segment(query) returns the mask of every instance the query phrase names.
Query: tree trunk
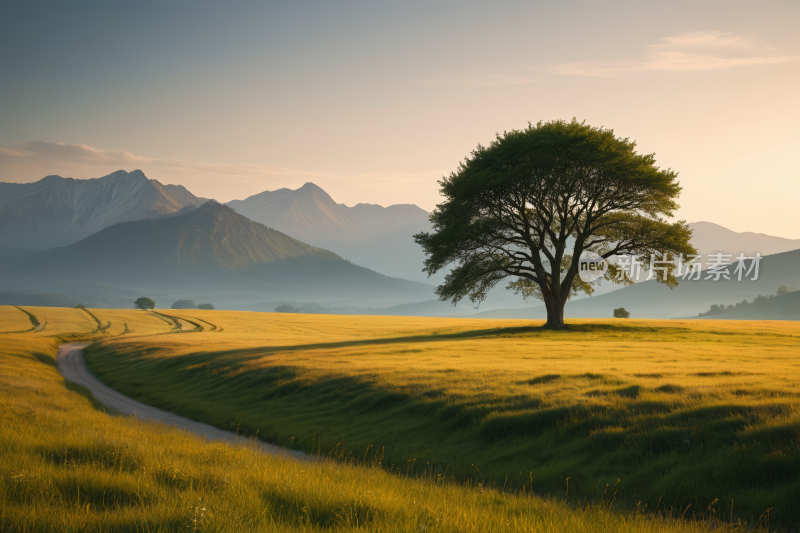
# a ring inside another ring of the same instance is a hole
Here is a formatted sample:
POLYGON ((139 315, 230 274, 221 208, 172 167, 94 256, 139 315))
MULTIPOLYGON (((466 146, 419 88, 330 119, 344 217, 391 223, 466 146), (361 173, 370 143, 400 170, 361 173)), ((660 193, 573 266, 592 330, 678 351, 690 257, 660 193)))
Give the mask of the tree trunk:
POLYGON ((564 307, 566 302, 557 298, 553 298, 548 302, 546 302, 547 316, 547 321, 543 327, 549 329, 561 330, 568 328, 564 322, 564 307))

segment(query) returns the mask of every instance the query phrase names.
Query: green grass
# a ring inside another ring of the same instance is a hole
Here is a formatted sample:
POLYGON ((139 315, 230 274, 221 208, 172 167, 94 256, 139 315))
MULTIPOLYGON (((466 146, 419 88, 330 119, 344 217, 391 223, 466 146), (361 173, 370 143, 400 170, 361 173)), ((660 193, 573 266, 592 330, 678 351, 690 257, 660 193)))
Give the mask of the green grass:
MULTIPOLYGON (((42 310, 38 313, 46 316, 57 336, 31 333, 4 336, 0 346, 0 521, 0 531, 40 532, 103 531, 311 532, 315 531, 404 532, 568 531, 621 533, 702 532, 712 526, 718 531, 743 531, 743 526, 716 522, 724 513, 692 509, 685 516, 707 519, 703 522, 676 520, 671 511, 663 509, 660 517, 644 513, 617 513, 610 491, 604 502, 576 507, 564 503, 562 497, 542 498, 531 494, 457 483, 447 476, 393 474, 362 461, 305 463, 263 455, 248 448, 207 442, 185 432, 131 418, 106 415, 83 389, 65 385, 54 364, 59 341, 97 338, 95 324, 71 310, 42 310)), ((114 313, 127 320, 138 335, 162 333, 169 325, 149 320, 143 313, 114 313)), ((179 342, 188 335, 158 335, 179 342)))
MULTIPOLYGON (((630 510, 640 505, 678 509, 734 508, 734 514, 753 522, 766 511, 783 523, 798 523, 800 513, 800 404, 797 387, 800 328, 792 324, 646 321, 577 323, 567 332, 550 332, 513 322, 394 318, 269 315, 215 312, 213 322, 231 333, 186 335, 179 346, 168 336, 107 341, 89 348, 90 369, 111 386, 142 401, 192 418, 300 449, 373 454, 377 448, 388 470, 402 466, 415 473, 451 474, 458 482, 535 491, 540 494, 564 494, 568 477, 570 500, 599 502, 614 485, 617 505, 630 510)), ((179 316, 211 316, 187 312, 179 316)))

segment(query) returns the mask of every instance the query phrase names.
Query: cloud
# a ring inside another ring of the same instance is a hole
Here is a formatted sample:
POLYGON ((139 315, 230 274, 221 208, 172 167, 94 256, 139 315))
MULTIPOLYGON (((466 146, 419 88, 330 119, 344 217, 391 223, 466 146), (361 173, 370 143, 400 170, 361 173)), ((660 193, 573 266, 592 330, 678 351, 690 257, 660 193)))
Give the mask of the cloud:
POLYGON ((96 178, 121 169, 128 171, 140 169, 149 177, 164 183, 180 183, 199 196, 225 201, 245 197, 267 190, 274 190, 285 187, 296 188, 312 180, 339 201, 344 201, 349 205, 365 202, 387 205, 398 203, 416 203, 427 209, 431 209, 439 197, 435 192, 421 202, 417 191, 429 189, 446 171, 411 173, 340 173, 332 172, 320 173, 291 167, 250 164, 209 163, 183 160, 150 158, 122 151, 101 150, 86 145, 39 141, 24 141, 9 147, 0 147, 0 180, 21 183, 38 181, 47 174, 54 174, 82 179, 96 178))
POLYGON ((719 31, 697 31, 664 38, 659 43, 648 46, 641 59, 609 63, 569 63, 554 67, 550 71, 561 75, 612 76, 632 72, 651 71, 693 72, 727 69, 742 66, 776 64, 797 61, 800 57, 794 56, 780 55, 777 50, 751 37, 747 37, 719 31))
POLYGON ((303 176, 312 177, 320 174, 286 167, 245 164, 216 164, 170 159, 154 159, 122 151, 100 150, 87 145, 33 140, 17 143, 11 148, 0 148, 0 166, 22 166, 63 167, 67 169, 73 169, 77 166, 96 166, 118 168, 146 167, 152 169, 167 169, 177 172, 245 177, 262 177, 266 175, 285 176, 303 176))
POLYGON ((128 152, 99 150, 86 145, 78 144, 71 144, 43 141, 27 141, 17 144, 18 152, 23 156, 62 161, 71 161, 86 164, 107 166, 120 165, 126 165, 152 162, 152 159, 134 155, 128 152))

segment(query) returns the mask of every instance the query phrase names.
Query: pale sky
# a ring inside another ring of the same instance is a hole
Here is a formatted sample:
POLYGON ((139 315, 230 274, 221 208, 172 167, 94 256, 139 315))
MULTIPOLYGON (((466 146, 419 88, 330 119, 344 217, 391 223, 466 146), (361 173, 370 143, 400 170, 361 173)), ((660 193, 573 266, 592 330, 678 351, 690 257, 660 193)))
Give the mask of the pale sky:
POLYGON ((525 127, 528 121, 577 118, 637 141, 641 152, 654 153, 660 166, 677 170, 684 189, 678 218, 711 221, 733 229, 800 239, 800 127, 800 1, 643 2, 624 2, 215 2, 4 2, 0 25, 0 182, 33 182, 49 174, 93 179, 117 170, 142 169, 151 179, 183 185, 197 195, 228 201, 283 187, 296 188, 311 180, 342 203, 414 203, 430 211, 438 201, 438 179, 451 172, 478 143, 488 144, 497 132, 525 127))

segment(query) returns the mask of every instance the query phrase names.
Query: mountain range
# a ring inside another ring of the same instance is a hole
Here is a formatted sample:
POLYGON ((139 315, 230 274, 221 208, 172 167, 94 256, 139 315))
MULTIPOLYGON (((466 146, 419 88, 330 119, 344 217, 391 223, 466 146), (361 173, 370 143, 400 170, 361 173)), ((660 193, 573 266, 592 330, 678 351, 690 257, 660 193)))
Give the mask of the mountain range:
POLYGON ((296 190, 284 189, 263 192, 244 199, 231 201, 226 204, 250 219, 281 231, 304 242, 332 250, 355 263, 391 276, 427 283, 441 282, 440 275, 430 281, 421 271, 424 256, 412 237, 417 232, 430 230, 429 213, 415 205, 400 204, 383 207, 378 205, 361 203, 351 207, 335 202, 329 194, 313 183, 307 183, 296 190))
MULTIPOLYGON (((421 272, 424 255, 412 238, 417 232, 432 231, 427 212, 415 205, 402 204, 385 207, 368 203, 349 207, 336 201, 321 188, 310 182, 295 190, 266 191, 223 206, 196 196, 181 186, 163 185, 138 171, 119 171, 99 179, 81 180, 49 176, 33 184, 0 184, 0 290, 21 293, 62 293, 71 298, 113 306, 130 298, 131 291, 147 287, 197 298, 211 290, 235 306, 260 301, 311 301, 336 300, 336 306, 374 306, 377 313, 390 308, 401 314, 450 315, 472 310, 469 304, 456 309, 432 300, 431 286, 441 283, 444 273, 429 278, 421 272)), ((608 306, 629 306, 636 317, 667 317, 695 315, 712 304, 729 303, 776 290, 769 284, 800 284, 791 274, 772 277, 765 273, 764 285, 697 285, 687 282, 674 292, 648 281, 622 289, 607 283, 593 296, 568 303, 568 316, 609 316, 608 306)), ((694 222, 692 242, 702 254, 775 254, 800 249, 800 241, 747 232, 738 233, 709 222, 694 222)), ((532 317, 541 311, 498 286, 480 308, 491 310, 481 316, 532 317)), ((774 255, 765 265, 780 266, 789 260, 774 255)))
POLYGON ((333 252, 308 245, 278 231, 252 221, 223 205, 210 201, 195 210, 169 217, 117 223, 71 245, 32 253, 4 263, 3 272, 11 275, 50 280, 99 282, 118 287, 160 292, 181 291, 193 294, 203 294, 240 291, 263 297, 309 297, 344 298, 349 297, 390 298, 394 301, 417 301, 430 296, 430 286, 385 276, 346 261, 333 252))
POLYGON ((181 185, 164 185, 157 181, 148 179, 139 169, 129 173, 121 170, 101 178, 82 180, 51 175, 31 184, 0 183, 0 246, 37 250, 70 244, 119 222, 161 217, 173 214, 202 205, 206 199, 196 197, 181 185))
POLYGON ((292 190, 285 188, 274 191, 265 191, 242 200, 235 200, 225 204, 250 219, 283 232, 302 241, 314 244, 358 241, 368 236, 387 232, 409 223, 420 221, 427 221, 428 213, 416 205, 400 204, 384 207, 378 205, 361 203, 351 207, 337 203, 323 189, 312 183, 307 183, 298 189, 292 190))

